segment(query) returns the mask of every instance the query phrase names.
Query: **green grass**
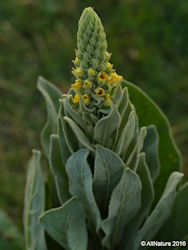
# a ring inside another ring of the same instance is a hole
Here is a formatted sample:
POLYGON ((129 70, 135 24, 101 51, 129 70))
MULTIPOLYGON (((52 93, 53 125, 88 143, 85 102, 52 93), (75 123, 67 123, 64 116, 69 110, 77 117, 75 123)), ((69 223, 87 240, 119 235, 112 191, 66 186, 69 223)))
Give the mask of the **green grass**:
POLYGON ((187 116, 188 104, 188 76, 187 72, 188 62, 187 32, 188 28, 188 0, 167 0, 119 1, 107 0, 103 1, 51 0, 8 0, 0 2, 0 127, 0 163, 1 167, 0 184, 0 204, 21 226, 21 219, 25 180, 25 175, 32 148, 40 149, 39 134, 45 120, 44 102, 36 89, 36 83, 38 75, 42 75, 56 84, 63 90, 74 81, 71 74, 72 62, 76 41, 77 22, 83 8, 89 6, 94 6, 103 21, 109 45, 109 51, 113 53, 112 62, 116 67, 116 71, 145 90, 159 105, 168 117, 172 125, 172 130, 178 144, 184 156, 184 170, 188 170, 188 158, 187 154, 188 144, 188 120, 187 116))

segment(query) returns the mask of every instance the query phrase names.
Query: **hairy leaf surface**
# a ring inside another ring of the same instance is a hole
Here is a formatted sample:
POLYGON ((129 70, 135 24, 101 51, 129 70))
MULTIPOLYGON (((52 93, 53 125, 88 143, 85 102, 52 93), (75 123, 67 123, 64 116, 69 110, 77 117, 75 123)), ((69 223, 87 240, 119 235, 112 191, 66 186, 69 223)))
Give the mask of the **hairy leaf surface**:
POLYGON ((46 124, 43 129, 41 135, 41 141, 43 148, 44 151, 47 157, 48 157, 49 153, 50 139, 50 134, 58 132, 57 131, 57 121, 59 106, 59 99, 61 98, 62 94, 56 87, 44 78, 43 77, 39 77, 38 81, 37 86, 40 91, 45 99, 46 103, 47 113, 47 120, 46 124))
POLYGON ((141 204, 141 192, 142 186, 138 175, 129 168, 125 168, 121 180, 117 186, 114 190, 110 201, 109 208, 108 217, 104 220, 102 224, 102 228, 105 233, 105 237, 101 243, 109 249, 113 249, 119 242, 123 234, 125 228, 131 220, 136 214, 140 208, 141 204))
POLYGON ((86 149, 80 149, 79 151, 75 153, 69 158, 67 162, 66 169, 69 179, 69 191, 71 194, 76 196, 83 206, 87 216, 87 218, 96 228, 97 231, 100 227, 101 221, 100 213, 98 208, 94 197, 92 185, 93 185, 92 180, 92 175, 90 167, 87 161, 88 156, 90 152, 86 149))
POLYGON ((72 250, 86 250, 87 248, 87 232, 85 222, 85 215, 83 210, 80 204, 76 198, 77 197, 73 197, 60 207, 49 210, 44 213, 40 218, 40 222, 51 237, 55 240, 63 247, 67 250, 69 249, 72 250))
POLYGON ((45 204, 44 198, 44 182, 42 173, 40 165, 40 151, 33 150, 33 156, 29 164, 28 169, 26 187, 25 194, 24 217, 24 227, 26 243, 26 249, 28 250, 32 249, 33 250, 46 250, 46 244, 45 240, 43 227, 38 223, 38 218, 44 211, 44 202, 45 204))
POLYGON ((49 159, 51 170, 54 176, 56 186, 58 197, 61 203, 62 204, 70 198, 70 195, 68 191, 68 178, 65 169, 65 167, 62 161, 61 156, 59 145, 59 139, 57 135, 51 135, 50 140, 50 146, 49 159))

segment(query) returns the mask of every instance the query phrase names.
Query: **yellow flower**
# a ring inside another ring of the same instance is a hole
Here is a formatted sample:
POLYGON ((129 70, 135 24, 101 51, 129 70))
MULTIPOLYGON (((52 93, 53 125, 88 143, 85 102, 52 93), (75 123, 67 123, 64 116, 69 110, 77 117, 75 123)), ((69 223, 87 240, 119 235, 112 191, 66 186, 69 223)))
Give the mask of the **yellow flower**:
POLYGON ((110 94, 106 94, 105 97, 105 104, 106 106, 110 106, 111 102, 110 94))
POLYGON ((108 79, 108 75, 104 72, 100 73, 99 73, 98 77, 98 81, 101 83, 107 80, 108 79))
POLYGON ((95 71, 91 68, 89 68, 88 71, 89 75, 94 76, 95 75, 95 71))
POLYGON ((111 73, 110 76, 108 83, 113 87, 118 85, 120 82, 120 80, 121 82, 123 78, 121 77, 123 76, 121 76, 116 73, 111 73))
POLYGON ((107 62, 109 63, 106 64, 107 70, 112 70, 113 67, 111 63, 107 62))
POLYGON ((78 68, 73 69, 73 74, 77 77, 78 77, 82 76, 83 72, 81 68, 80 67, 76 67, 78 68))
POLYGON ((87 88, 85 87, 91 88, 92 86, 92 85, 91 81, 87 80, 85 81, 84 82, 83 88, 87 88))
POLYGON ((73 99, 73 103, 79 103, 79 94, 75 94, 74 98, 73 99))
POLYGON ((73 61, 74 65, 78 65, 79 64, 79 60, 77 56, 74 61, 73 59, 73 61))
POLYGON ((109 60, 111 56, 111 54, 110 53, 106 51, 105 53, 107 60, 109 60))
POLYGON ((77 91, 78 90, 82 87, 82 82, 80 80, 76 80, 76 82, 70 86, 72 87, 72 88, 77 91))
POLYGON ((90 99, 87 93, 85 94, 81 97, 84 103, 84 104, 88 104, 90 100, 90 99))
POLYGON ((105 94, 105 92, 103 88, 97 88, 95 91, 96 95, 100 97, 104 96, 105 94))

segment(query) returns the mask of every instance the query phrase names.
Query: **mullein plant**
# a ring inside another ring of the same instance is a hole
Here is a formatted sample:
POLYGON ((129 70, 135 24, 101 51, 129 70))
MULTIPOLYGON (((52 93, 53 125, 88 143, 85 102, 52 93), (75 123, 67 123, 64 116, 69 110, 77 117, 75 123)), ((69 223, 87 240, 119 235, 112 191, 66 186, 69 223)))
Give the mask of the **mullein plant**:
POLYGON ((188 233, 188 186, 183 178, 183 174, 180 170, 181 164, 181 159, 171 135, 168 122, 163 114, 150 98, 138 88, 124 79, 116 71, 110 61, 111 55, 108 51, 106 37, 103 27, 99 18, 92 8, 86 8, 81 15, 77 36, 77 48, 72 71, 75 78, 67 94, 64 94, 44 78, 40 77, 38 83, 38 87, 47 102, 47 122, 41 134, 42 147, 45 155, 43 162, 47 167, 42 170, 40 164, 41 152, 33 149, 33 156, 29 164, 28 169, 25 198, 24 221, 26 249, 31 250, 61 249, 72 250, 100 249, 135 250, 141 248, 140 241, 162 241, 180 240, 185 246, 188 233))

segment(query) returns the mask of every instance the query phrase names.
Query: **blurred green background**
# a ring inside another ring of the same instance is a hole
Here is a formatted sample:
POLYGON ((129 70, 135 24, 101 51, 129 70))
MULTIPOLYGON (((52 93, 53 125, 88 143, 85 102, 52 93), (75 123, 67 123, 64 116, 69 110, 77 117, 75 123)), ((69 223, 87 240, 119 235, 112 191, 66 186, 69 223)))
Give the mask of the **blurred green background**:
POLYGON ((71 74, 72 62, 75 56, 77 23, 84 7, 92 6, 98 13, 102 20, 107 35, 109 50, 112 54, 112 62, 115 66, 117 72, 140 87, 153 98, 169 118, 176 141, 184 157, 184 170, 188 169, 188 119, 187 115, 188 103, 188 0, 182 0, 105 0, 101 1, 75 0, 8 0, 0 2, 0 167, 1 171, 0 178, 0 207, 7 211, 9 215, 20 227, 22 213, 25 179, 27 163, 31 155, 31 148, 40 149, 40 132, 45 120, 44 102, 36 87, 37 75, 42 75, 65 91, 74 80, 71 74))

